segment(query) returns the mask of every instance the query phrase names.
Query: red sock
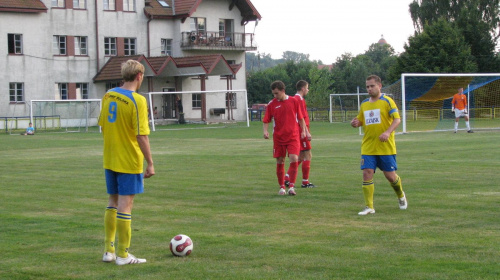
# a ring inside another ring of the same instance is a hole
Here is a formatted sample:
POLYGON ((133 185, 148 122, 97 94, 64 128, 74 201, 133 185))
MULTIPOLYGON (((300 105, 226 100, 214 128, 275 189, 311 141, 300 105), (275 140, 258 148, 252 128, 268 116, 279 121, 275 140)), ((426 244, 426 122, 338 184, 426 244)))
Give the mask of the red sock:
POLYGON ((277 162, 276 172, 278 180, 279 185, 284 187, 285 174, 284 163, 282 164, 278 164, 277 162))
POLYGON ((309 183, 309 179, 308 181, 310 170, 310 161, 304 161, 302 165, 303 183, 304 184, 305 184, 309 183))
POLYGON ((289 169, 290 183, 290 187, 293 187, 293 183, 294 185, 296 180, 298 169, 298 162, 291 162, 290 165, 289 169))
MULTIPOLYGON (((286 175, 285 174, 285 179, 286 181, 290 181, 290 177, 289 175, 291 171, 290 167, 291 168, 290 166, 289 168, 286 175)), ((298 166, 303 162, 299 160, 298 162, 298 166)))

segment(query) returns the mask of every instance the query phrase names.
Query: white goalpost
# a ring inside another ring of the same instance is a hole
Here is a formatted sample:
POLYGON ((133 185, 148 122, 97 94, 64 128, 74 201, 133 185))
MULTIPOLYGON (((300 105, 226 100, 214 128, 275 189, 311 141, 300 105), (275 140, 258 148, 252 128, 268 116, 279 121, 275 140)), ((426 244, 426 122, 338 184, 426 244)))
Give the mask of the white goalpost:
MULTIPOLYGON (((369 97, 368 93, 359 93, 359 86, 356 93, 347 93, 329 94, 330 102, 329 119, 330 123, 339 122, 350 122, 353 118, 357 116, 361 103, 361 101, 369 97)), ((359 134, 361 135, 363 134, 361 126, 358 128, 359 134)), ((392 98, 393 98, 393 94, 382 93, 384 94, 392 98)))
POLYGON ((147 97, 151 128, 152 132, 157 130, 157 123, 163 122, 178 123, 181 117, 187 123, 198 123, 202 124, 217 123, 228 123, 246 122, 246 127, 250 126, 248 111, 248 102, 247 91, 242 89, 238 90, 225 90, 196 91, 162 92, 150 92, 143 94, 147 97), (182 116, 178 109, 176 102, 178 96, 183 108, 182 116))
POLYGON ((401 103, 397 106, 401 106, 402 116, 402 126, 403 132, 419 130, 429 130, 428 128, 421 125, 416 125, 415 128, 408 129, 408 124, 415 125, 420 119, 427 119, 428 122, 437 121, 436 126, 430 130, 439 131, 450 131, 454 129, 449 123, 456 118, 451 112, 451 102, 453 95, 457 93, 459 88, 463 88, 468 101, 467 103, 469 116, 469 120, 474 123, 474 129, 500 129, 500 73, 439 73, 435 74, 429 73, 403 73, 401 76, 401 103))
MULTIPOLYGON (((430 131, 454 131, 455 116, 451 109, 453 95, 457 93, 459 88, 463 88, 468 101, 468 113, 470 125, 473 130, 490 129, 500 129, 500 73, 442 73, 438 74, 426 73, 403 73, 399 81, 382 88, 382 92, 391 97, 395 102, 400 112, 401 120, 401 125, 397 128, 396 132, 400 133, 430 131)), ((359 104, 365 97, 366 93, 359 93, 359 88, 357 93, 346 93, 330 94, 330 122, 346 122, 356 116, 359 109, 359 104)), ((465 126, 460 119, 459 124, 459 130, 464 130, 465 126)))
POLYGON ((30 100, 30 121, 38 132, 40 130, 53 131, 62 130, 66 132, 81 132, 82 128, 86 132, 88 132, 90 127, 97 127, 101 108, 101 99, 80 99, 76 100, 30 100))

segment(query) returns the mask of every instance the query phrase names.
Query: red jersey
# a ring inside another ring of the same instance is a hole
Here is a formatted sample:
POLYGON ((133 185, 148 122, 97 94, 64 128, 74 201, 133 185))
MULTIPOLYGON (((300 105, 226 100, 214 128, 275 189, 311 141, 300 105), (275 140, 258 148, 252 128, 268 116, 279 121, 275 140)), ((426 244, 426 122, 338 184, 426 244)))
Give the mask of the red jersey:
POLYGON ((467 103, 467 98, 465 94, 462 94, 458 93, 454 95, 452 101, 452 105, 453 105, 455 109, 462 110, 466 109, 467 103))
POLYGON ((293 97, 296 98, 298 100, 301 105, 300 106, 302 111, 302 115, 304 116, 305 123, 308 128, 309 128, 310 122, 307 110, 307 107, 305 99, 298 93, 295 93, 297 94, 293 97))
POLYGON ((273 133, 273 140, 279 144, 286 144, 301 140, 300 139, 300 131, 297 129, 298 121, 304 118, 300 107, 300 103, 294 98, 287 96, 285 100, 281 101, 275 98, 271 100, 266 108, 266 112, 262 123, 270 123, 274 118, 273 133))

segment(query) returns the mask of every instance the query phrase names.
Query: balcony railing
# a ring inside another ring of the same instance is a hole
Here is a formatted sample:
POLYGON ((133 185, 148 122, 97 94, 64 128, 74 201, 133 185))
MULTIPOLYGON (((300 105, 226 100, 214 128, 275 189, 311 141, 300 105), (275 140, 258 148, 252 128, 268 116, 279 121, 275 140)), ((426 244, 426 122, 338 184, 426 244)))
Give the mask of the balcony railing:
POLYGON ((231 33, 213 32, 207 31, 209 32, 182 32, 182 38, 181 47, 184 49, 214 49, 223 50, 228 49, 235 50, 242 50, 251 51, 257 49, 257 45, 255 41, 253 33, 231 33))

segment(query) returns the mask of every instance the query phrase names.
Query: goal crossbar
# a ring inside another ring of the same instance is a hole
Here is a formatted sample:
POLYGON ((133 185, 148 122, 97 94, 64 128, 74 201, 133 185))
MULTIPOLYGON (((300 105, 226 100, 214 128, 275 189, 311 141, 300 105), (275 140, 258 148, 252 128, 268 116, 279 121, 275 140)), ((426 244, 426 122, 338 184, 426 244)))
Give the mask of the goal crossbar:
MULTIPOLYGON (((242 89, 232 90, 224 89, 219 90, 195 91, 184 91, 162 92, 147 92, 149 107, 149 114, 151 117, 151 125, 152 131, 156 131, 156 127, 154 119, 154 115, 153 100, 152 95, 174 95, 195 94, 202 94, 206 93, 210 94, 223 93, 242 93, 244 96, 245 109, 244 107, 245 116, 247 127, 251 126, 248 114, 248 103, 247 90, 242 89)), ((142 93, 145 94, 147 93, 142 93)))
MULTIPOLYGON (((475 84, 471 87, 469 83, 465 92, 467 95, 467 105, 469 108, 470 102, 470 93, 474 90, 483 86, 493 81, 500 79, 500 73, 433 73, 402 73, 401 76, 401 101, 402 119, 403 133, 407 133, 407 115, 406 117, 407 94, 406 90, 407 84, 407 78, 412 77, 468 77, 491 77, 493 78, 484 83, 475 84), (492 77, 498 77, 495 79, 492 77)), ((467 108, 469 113, 471 111, 467 108)), ((424 94, 425 92, 420 93, 424 94)))

